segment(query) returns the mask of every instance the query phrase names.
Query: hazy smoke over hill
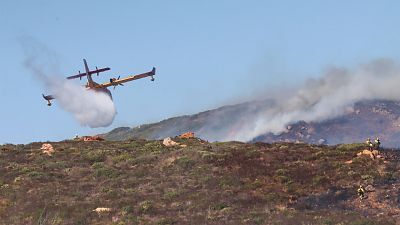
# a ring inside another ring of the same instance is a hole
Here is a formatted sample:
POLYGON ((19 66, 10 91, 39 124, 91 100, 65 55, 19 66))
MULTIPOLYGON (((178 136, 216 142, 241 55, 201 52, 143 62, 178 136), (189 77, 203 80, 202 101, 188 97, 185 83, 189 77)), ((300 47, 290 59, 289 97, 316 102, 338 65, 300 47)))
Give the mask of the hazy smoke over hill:
MULTIPOLYGON (((26 54, 26 58, 24 61, 24 66, 30 70, 36 79, 40 81, 44 84, 47 94, 52 94, 56 98, 55 100, 63 109, 72 114, 79 121, 82 126, 88 126, 92 128, 109 126, 113 121, 116 114, 116 110, 113 102, 107 94, 93 91, 88 91, 80 85, 59 76, 57 57, 51 54, 51 52, 39 43, 30 39, 23 39, 21 42, 26 54)), ((40 98, 40 94, 38 92, 38 98, 40 98)))
MULTIPOLYGON (((303 120, 307 122, 316 122, 332 118, 340 115, 351 109, 355 102, 363 100, 381 99, 394 100, 400 100, 400 65, 391 60, 387 59, 378 59, 351 69, 343 68, 331 68, 325 72, 320 79, 308 79, 305 84, 295 90, 291 95, 287 96, 286 90, 281 90, 286 97, 274 97, 274 103, 272 106, 254 114, 248 114, 242 117, 244 121, 232 121, 230 128, 235 127, 233 131, 226 135, 223 139, 228 140, 234 140, 249 141, 258 136, 270 132, 277 134, 286 130, 287 125, 299 121, 303 120)), ((269 98, 269 96, 261 96, 264 98, 269 98)))

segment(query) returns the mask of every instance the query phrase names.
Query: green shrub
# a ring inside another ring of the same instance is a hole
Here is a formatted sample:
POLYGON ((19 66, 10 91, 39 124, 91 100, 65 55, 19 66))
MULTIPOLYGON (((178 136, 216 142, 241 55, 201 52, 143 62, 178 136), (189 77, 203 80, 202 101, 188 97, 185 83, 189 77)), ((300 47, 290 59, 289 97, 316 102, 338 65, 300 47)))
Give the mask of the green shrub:
POLYGON ((373 179, 373 176, 367 174, 365 175, 361 175, 361 179, 364 180, 373 179))
POLYGON ((347 175, 351 177, 355 177, 353 176, 357 175, 357 172, 356 172, 352 170, 348 171, 347 175))
POLYGON ((287 174, 288 172, 288 170, 283 168, 281 168, 277 170, 276 169, 275 174, 278 176, 283 176, 287 174))
POLYGON ((156 153, 161 153, 164 149, 165 148, 160 141, 151 141, 153 142, 146 143, 141 149, 142 151, 156 153))
POLYGON ((201 155, 202 160, 203 160, 207 162, 212 162, 217 160, 217 154, 213 153, 205 152, 201 155))
POLYGON ((21 168, 20 171, 22 174, 26 174, 30 172, 34 171, 34 168, 29 167, 25 167, 25 166, 21 168))
POLYGON ((44 172, 36 171, 30 171, 32 172, 28 172, 26 175, 30 177, 35 179, 39 179, 46 178, 47 176, 44 172))
POLYGON ((261 156, 261 152, 257 150, 248 150, 247 152, 246 150, 245 156, 249 158, 257 158, 261 156))
POLYGON ((329 181, 327 177, 326 176, 322 176, 316 175, 318 176, 313 177, 312 181, 313 185, 320 185, 328 182, 329 181))
POLYGON ((177 197, 178 195, 179 197, 179 192, 176 190, 172 190, 170 191, 166 191, 168 192, 164 193, 163 198, 167 200, 171 200, 177 197))
POLYGON ((102 150, 95 150, 87 152, 84 156, 84 158, 92 163, 97 162, 101 162, 105 161, 106 157, 106 151, 102 150))
POLYGON ((130 161, 134 159, 131 155, 132 154, 126 153, 122 153, 122 154, 115 156, 112 158, 113 163, 117 163, 122 162, 130 161))
POLYGON ((232 186, 235 186, 240 185, 240 181, 237 177, 233 176, 224 176, 226 177, 222 177, 219 181, 219 186, 222 188, 228 188, 232 186))
POLYGON ((177 165, 184 169, 191 169, 193 166, 195 162, 189 158, 185 156, 184 157, 178 158, 175 162, 177 165))
POLYGON ((68 166, 67 162, 61 161, 57 161, 55 162, 49 162, 45 165, 50 169, 64 169, 68 167, 68 166))
POLYGON ((291 181, 289 181, 285 183, 285 185, 284 189, 285 189, 287 193, 291 194, 295 194, 299 192, 303 192, 305 190, 302 190, 300 186, 295 183, 291 181))
POLYGON ((311 154, 305 157, 305 161, 313 161, 317 160, 318 157, 314 154, 311 154))
POLYGON ((358 150, 366 148, 366 145, 363 143, 353 143, 351 144, 342 144, 337 146, 336 148, 342 151, 358 150))
POLYGON ((122 211, 122 214, 125 215, 129 214, 133 212, 133 210, 132 206, 128 205, 126 206, 124 206, 121 211, 122 211))
POLYGON ((268 193, 263 196, 263 200, 267 201, 267 203, 272 204, 274 204, 282 201, 282 198, 278 193, 274 192, 270 192, 268 193))
POLYGON ((92 168, 95 169, 99 169, 104 167, 106 165, 102 162, 96 162, 92 164, 92 168))
POLYGON ((146 200, 146 201, 141 202, 139 208, 139 210, 143 213, 147 213, 151 211, 152 211, 153 207, 154 207, 152 202, 150 200, 146 200))
POLYGON ((225 208, 229 207, 227 203, 223 202, 219 203, 218 203, 210 207, 210 209, 215 210, 221 210, 225 208))
POLYGON ((112 168, 108 167, 100 167, 96 169, 95 170, 95 176, 100 178, 101 177, 113 178, 118 177, 119 173, 118 171, 112 168))
POLYGON ((285 176, 275 176, 274 178, 278 181, 283 184, 287 184, 292 182, 290 178, 291 177, 285 176))
POLYGON ((259 179, 255 179, 255 181, 250 184, 250 187, 251 189, 255 189, 259 188, 263 186, 263 182, 259 179))
POLYGON ((157 220, 157 225, 170 225, 177 224, 177 221, 171 218, 164 218, 160 219, 158 222, 157 220))
POLYGON ((265 222, 263 218, 259 216, 253 216, 255 217, 251 220, 257 225, 265 224, 263 223, 265 222))

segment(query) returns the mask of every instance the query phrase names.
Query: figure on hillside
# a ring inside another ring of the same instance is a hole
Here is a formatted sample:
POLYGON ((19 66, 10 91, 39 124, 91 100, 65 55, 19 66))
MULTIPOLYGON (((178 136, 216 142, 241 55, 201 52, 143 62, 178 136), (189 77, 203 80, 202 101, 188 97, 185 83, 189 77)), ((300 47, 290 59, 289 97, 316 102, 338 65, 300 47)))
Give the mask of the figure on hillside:
POLYGON ((376 150, 380 151, 378 150, 380 150, 380 146, 381 142, 380 144, 380 139, 377 137, 374 142, 375 142, 375 146, 376 150))
POLYGON ((373 145, 369 137, 366 142, 366 143, 368 150, 372 151, 373 147, 373 145))
POLYGON ((357 193, 360 198, 360 200, 364 199, 365 197, 365 190, 363 186, 361 185, 360 185, 357 191, 357 193))

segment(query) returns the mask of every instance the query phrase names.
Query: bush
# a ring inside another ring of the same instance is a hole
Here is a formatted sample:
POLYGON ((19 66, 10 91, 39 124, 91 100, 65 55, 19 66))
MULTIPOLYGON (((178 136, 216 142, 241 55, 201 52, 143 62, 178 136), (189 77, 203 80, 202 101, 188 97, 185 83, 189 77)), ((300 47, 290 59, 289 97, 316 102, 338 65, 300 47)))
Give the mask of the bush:
POLYGON ((361 175, 361 179, 364 180, 373 179, 373 176, 367 174, 365 175, 361 175))
POLYGON ((274 178, 278 181, 283 184, 287 184, 292 182, 290 178, 286 176, 275 176, 274 178))
POLYGON ((102 162, 96 162, 92 164, 92 168, 95 169, 99 169, 104 167, 106 165, 102 162))
POLYGON ((284 190, 285 189, 287 193, 291 194, 295 194, 299 192, 302 192, 302 190, 300 186, 299 186, 295 183, 291 181, 290 181, 286 183, 285 184, 284 190))
POLYGON ((128 153, 123 153, 121 154, 116 156, 112 158, 112 160, 114 163, 125 162, 133 160, 133 157, 128 153))
POLYGON ((170 225, 177 224, 177 221, 171 218, 164 218, 160 219, 157 223, 157 225, 170 225))
POLYGON ((156 153, 161 153, 164 149, 164 145, 159 141, 154 141, 150 142, 144 145, 141 149, 142 151, 156 153))
POLYGON ((46 177, 46 174, 42 172, 36 171, 32 171, 26 174, 29 175, 27 176, 34 178, 38 178, 38 179, 46 177))
POLYGON ((327 177, 326 179, 326 176, 322 176, 316 175, 318 176, 313 177, 312 182, 314 186, 315 184, 315 186, 323 184, 328 182, 329 181, 327 177))
POLYGON ((95 173, 96 177, 106 177, 110 178, 117 177, 118 175, 118 173, 114 170, 110 168, 103 168, 96 170, 96 172, 95 173))
POLYGON ((255 189, 259 188, 263 186, 263 182, 260 180, 258 179, 254 179, 256 180, 249 185, 249 186, 251 189, 255 189))
POLYGON ((358 174, 356 173, 358 172, 352 171, 354 170, 350 170, 347 174, 348 176, 353 177, 358 174))
POLYGON ((131 206, 127 205, 128 206, 124 206, 122 209, 122 214, 125 215, 133 212, 133 208, 131 206))
POLYGON ((269 192, 271 193, 267 193, 263 198, 263 200, 267 201, 269 203, 275 203, 280 202, 282 201, 282 197, 278 194, 274 192, 269 192))
POLYGON ((139 208, 140 212, 144 213, 148 213, 148 212, 152 211, 153 207, 154 207, 152 202, 148 200, 141 202, 139 208))
POLYGON ((22 174, 26 174, 30 172, 34 171, 34 169, 30 167, 22 167, 20 170, 20 171, 22 174))
POLYGON ((104 163, 96 162, 98 163, 94 163, 92 166, 95 170, 95 176, 97 177, 101 177, 114 178, 118 176, 119 174, 119 172, 113 168, 105 166, 104 163))
POLYGON ((93 150, 95 151, 90 151, 85 154, 84 157, 84 158, 92 163, 97 162, 101 162, 105 161, 106 157, 106 152, 103 150, 93 150))
POLYGON ((276 169, 275 174, 278 176, 285 176, 288 172, 288 170, 283 168, 281 168, 277 170, 276 169))
POLYGON ((265 222, 263 218, 259 216, 255 216, 252 220, 255 224, 259 225, 260 224, 265 224, 265 222))
POLYGON ((173 190, 166 192, 163 196, 163 198, 167 200, 171 200, 177 197, 178 195, 179 197, 179 192, 175 190, 173 190))
POLYGON ((218 203, 215 205, 210 207, 210 209, 215 210, 221 210, 228 207, 228 204, 227 204, 223 202, 222 203, 218 203))
POLYGON ((195 162, 189 158, 185 156, 184 157, 178 158, 175 162, 177 165, 184 169, 191 169, 193 166, 195 162))
POLYGON ((217 160, 217 155, 215 153, 203 152, 201 156, 202 160, 204 160, 206 162, 213 162, 217 160))
POLYGON ((366 145, 363 143, 354 143, 350 144, 342 144, 337 146, 337 149, 344 151, 356 150, 360 150, 366 148, 366 145))

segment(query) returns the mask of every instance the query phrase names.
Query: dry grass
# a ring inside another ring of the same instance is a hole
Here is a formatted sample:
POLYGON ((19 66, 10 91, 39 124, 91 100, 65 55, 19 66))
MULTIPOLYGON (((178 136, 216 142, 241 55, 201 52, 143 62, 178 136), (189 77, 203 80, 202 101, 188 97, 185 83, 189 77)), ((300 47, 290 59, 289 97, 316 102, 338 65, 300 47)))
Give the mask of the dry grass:
MULTIPOLYGON (((378 189, 396 183, 399 177, 397 162, 393 161, 385 164, 382 159, 373 161, 367 158, 354 159, 352 164, 344 164, 347 160, 352 159, 358 150, 358 145, 333 147, 286 143, 268 144, 259 143, 249 144, 236 142, 210 143, 194 139, 174 139, 188 147, 164 147, 160 141, 135 140, 118 142, 64 142, 52 143, 56 152, 50 157, 41 153, 41 143, 34 143, 26 145, 0 145, 0 224, 202 224, 338 224, 389 224, 395 220, 396 216, 388 216, 388 209, 377 210, 358 208, 354 205, 357 200, 355 189, 360 183, 373 185, 378 189), (111 208, 112 212, 101 214, 92 211, 99 207, 111 208), (383 216, 377 216, 382 210, 383 216)), ((394 201, 384 200, 396 207, 397 197, 393 197, 394 201)))

